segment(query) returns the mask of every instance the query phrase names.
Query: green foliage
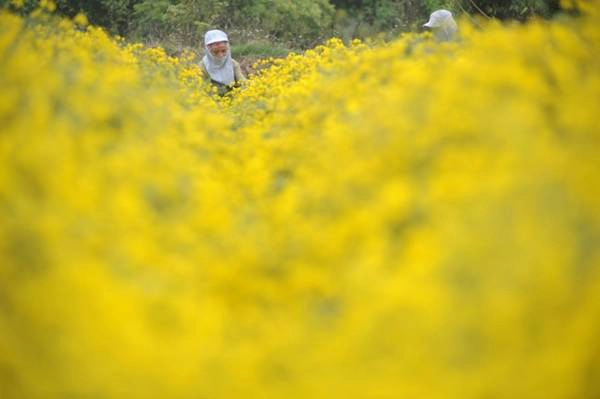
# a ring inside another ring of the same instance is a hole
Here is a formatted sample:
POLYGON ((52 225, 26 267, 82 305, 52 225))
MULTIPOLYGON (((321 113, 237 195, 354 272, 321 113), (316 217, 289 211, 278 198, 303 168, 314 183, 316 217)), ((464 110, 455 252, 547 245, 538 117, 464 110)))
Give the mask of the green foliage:
POLYGON ((469 0, 463 2, 467 11, 475 13, 484 13, 488 16, 504 19, 512 18, 513 19, 525 19, 533 15, 539 15, 545 17, 549 17, 554 13, 559 10, 559 0, 518 0, 504 1, 500 2, 491 0, 469 0))
POLYGON ((432 11, 443 8, 458 14, 466 12, 474 14, 481 14, 502 19, 525 19, 533 15, 539 15, 545 17, 549 17, 559 10, 559 0, 508 0, 504 1, 486 0, 330 0, 338 11, 343 10, 336 20, 338 31, 340 30, 339 24, 347 28, 353 24, 357 27, 354 32, 359 33, 366 30, 384 31, 395 30, 403 31, 414 30, 426 20, 432 11), (369 29, 365 29, 365 25, 369 25, 369 29))
POLYGON ((389 28, 397 24, 402 20, 404 12, 404 0, 365 0, 363 1, 332 1, 336 8, 345 10, 353 17, 359 19, 363 22, 372 25, 389 28))
POLYGON ((232 52, 237 56, 241 57, 254 56, 258 56, 262 58, 275 57, 285 57, 290 53, 290 49, 282 46, 267 42, 250 42, 232 46, 232 52))
POLYGON ((134 6, 134 13, 133 15, 138 33, 145 35, 159 35, 170 28, 169 20, 166 18, 167 10, 171 4, 169 0, 153 0, 149 1, 144 1, 134 6))
POLYGON ((134 6, 135 32, 140 35, 149 35, 161 37, 176 35, 187 45, 196 45, 201 42, 203 33, 208 29, 219 28, 232 32, 249 31, 261 32, 281 40, 296 41, 309 45, 331 26, 334 9, 327 0, 256 0, 252 1, 192 0, 145 0, 134 6))
POLYGON ((110 32, 114 34, 125 35, 129 32, 132 21, 132 14, 134 5, 140 0, 93 0, 89 1, 79 0, 55 0, 58 12, 64 15, 72 16, 80 12, 84 12, 92 24, 104 27, 110 32))
POLYGON ((334 10, 328 0, 298 0, 294 1, 286 0, 257 0, 253 2, 249 2, 245 9, 245 13, 249 21, 255 26, 260 26, 265 30, 285 39, 296 39, 300 42, 309 42, 318 39, 322 31, 331 26, 334 10))
MULTIPOLYGON (((97 14, 93 17, 97 20, 102 20, 104 22, 100 24, 108 27, 111 32, 119 32, 119 34, 126 34, 129 29, 133 7, 137 1, 133 0, 103 0, 99 2, 101 6, 100 11, 102 12, 97 14)), ((81 2, 82 4, 89 2, 81 2)))
POLYGON ((425 11, 426 9, 427 14, 439 9, 446 9, 451 11, 456 14, 461 11, 461 6, 464 7, 463 4, 470 4, 470 0, 460 0, 456 1, 450 0, 424 0, 422 1, 425 11))
MULTIPOLYGON (((216 28, 224 29, 236 40, 242 38, 252 41, 284 42, 289 47, 310 47, 332 36, 338 36, 346 39, 372 37, 384 31, 388 37, 396 37, 399 33, 418 30, 433 10, 441 8, 449 9, 458 15, 462 13, 481 14, 494 18, 523 20, 535 15, 550 17, 559 9, 559 0, 508 0, 504 1, 482 0, 89 0, 55 0, 58 13, 72 17, 79 12, 85 12, 92 24, 105 27, 109 32, 133 37, 142 41, 179 43, 179 47, 184 46, 198 47, 206 30, 216 28)), ((23 7, 18 10, 21 14, 26 14, 36 7, 40 0, 23 0, 23 7)), ((0 7, 11 7, 11 0, 0 0, 0 7)))
POLYGON ((334 30, 336 35, 341 37, 346 41, 355 37, 362 38, 371 37, 386 31, 387 36, 396 37, 399 33, 414 30, 426 17, 428 10, 421 0, 379 0, 345 1, 332 1, 337 10, 334 30))
POLYGON ((197 44, 204 32, 217 22, 224 13, 226 2, 217 0, 182 0, 178 1, 168 0, 144 0, 134 6, 134 32, 139 35, 163 38, 167 36, 176 36, 185 43, 192 44, 197 44))

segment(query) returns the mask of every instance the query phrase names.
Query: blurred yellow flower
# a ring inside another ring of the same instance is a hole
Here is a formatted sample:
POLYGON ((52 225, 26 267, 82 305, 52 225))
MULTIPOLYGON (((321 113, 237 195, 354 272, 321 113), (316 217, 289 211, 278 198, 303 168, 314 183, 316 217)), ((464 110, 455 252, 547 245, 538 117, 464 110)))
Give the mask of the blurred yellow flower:
POLYGON ((79 13, 73 18, 73 22, 74 22, 78 25, 83 27, 87 26, 89 22, 88 21, 87 16, 83 13, 79 13))

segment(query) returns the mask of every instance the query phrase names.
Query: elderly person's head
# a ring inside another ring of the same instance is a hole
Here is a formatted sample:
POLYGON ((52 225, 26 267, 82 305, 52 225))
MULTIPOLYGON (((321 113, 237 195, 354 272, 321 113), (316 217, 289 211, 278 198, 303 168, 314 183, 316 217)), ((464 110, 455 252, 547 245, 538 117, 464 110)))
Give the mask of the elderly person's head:
POLYGON ((210 30, 205 33, 204 39, 204 43, 207 54, 216 61, 225 59, 229 54, 230 49, 229 46, 229 40, 227 35, 225 32, 218 30, 210 30))
POLYGON ((211 80, 223 85, 230 85, 235 83, 236 79, 233 60, 231 54, 228 36, 225 32, 218 30, 210 30, 205 33, 204 39, 205 53, 202 62, 204 67, 211 80))
POLYGON ((435 11, 431 14, 428 22, 423 25, 423 26, 431 29, 436 39, 440 41, 448 41, 454 39, 456 35, 458 28, 456 22, 454 21, 452 13, 447 10, 441 9, 435 11))

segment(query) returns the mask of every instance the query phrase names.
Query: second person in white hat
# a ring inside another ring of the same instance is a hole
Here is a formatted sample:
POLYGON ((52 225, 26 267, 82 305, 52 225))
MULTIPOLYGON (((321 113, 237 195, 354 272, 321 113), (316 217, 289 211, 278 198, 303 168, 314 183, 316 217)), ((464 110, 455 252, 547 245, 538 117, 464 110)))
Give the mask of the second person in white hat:
POLYGON ((451 12, 444 9, 433 11, 431 14, 428 22, 423 25, 425 27, 430 28, 433 34, 438 41, 449 41, 456 38, 458 28, 451 12))

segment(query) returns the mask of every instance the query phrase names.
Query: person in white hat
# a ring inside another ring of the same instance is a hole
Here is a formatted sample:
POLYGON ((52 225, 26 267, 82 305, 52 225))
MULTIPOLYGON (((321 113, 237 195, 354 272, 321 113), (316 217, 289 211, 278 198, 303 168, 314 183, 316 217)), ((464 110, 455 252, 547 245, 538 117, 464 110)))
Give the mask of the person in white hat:
POLYGON ((246 80, 239 63, 232 58, 227 34, 219 30, 210 30, 205 33, 204 40, 205 54, 202 60, 201 65, 205 77, 211 81, 217 88, 219 95, 224 95, 241 82, 246 80))
POLYGON ((431 14, 428 22, 423 25, 423 26, 431 29, 436 39, 440 41, 448 41, 453 40, 456 36, 458 28, 456 23, 451 12, 445 9, 441 9, 435 11, 431 14))

